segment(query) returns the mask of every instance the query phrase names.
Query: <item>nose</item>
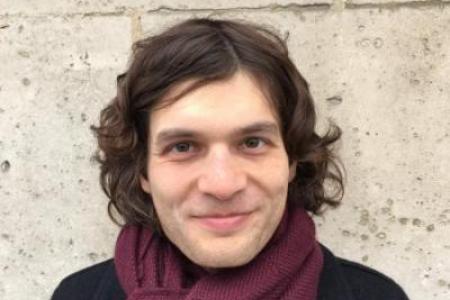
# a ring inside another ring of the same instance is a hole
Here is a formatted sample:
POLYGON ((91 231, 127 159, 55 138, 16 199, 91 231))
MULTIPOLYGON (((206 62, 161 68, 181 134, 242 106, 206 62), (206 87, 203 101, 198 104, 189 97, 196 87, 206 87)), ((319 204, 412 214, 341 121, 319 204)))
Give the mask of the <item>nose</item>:
POLYGON ((242 162, 226 149, 223 148, 210 151, 202 167, 203 172, 198 180, 198 188, 200 192, 221 200, 227 200, 231 199, 245 188, 247 184, 247 177, 243 169, 242 162))

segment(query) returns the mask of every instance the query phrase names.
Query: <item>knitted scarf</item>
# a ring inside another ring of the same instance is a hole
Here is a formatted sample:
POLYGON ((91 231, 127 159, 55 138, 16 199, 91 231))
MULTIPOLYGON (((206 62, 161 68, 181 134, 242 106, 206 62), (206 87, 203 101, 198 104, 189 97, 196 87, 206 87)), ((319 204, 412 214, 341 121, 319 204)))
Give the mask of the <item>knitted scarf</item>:
POLYGON ((275 233, 264 249, 250 262, 243 266, 225 269, 213 273, 209 273, 188 261, 177 248, 163 237, 146 228, 128 225, 121 230, 117 242, 114 260, 120 284, 127 295, 127 300, 173 300, 177 299, 194 300, 206 300, 231 299, 235 300, 264 299, 294 299, 311 300, 316 299, 319 278, 323 263, 322 253, 319 245, 315 238, 315 229, 313 221, 303 209, 297 208, 286 211, 275 233))

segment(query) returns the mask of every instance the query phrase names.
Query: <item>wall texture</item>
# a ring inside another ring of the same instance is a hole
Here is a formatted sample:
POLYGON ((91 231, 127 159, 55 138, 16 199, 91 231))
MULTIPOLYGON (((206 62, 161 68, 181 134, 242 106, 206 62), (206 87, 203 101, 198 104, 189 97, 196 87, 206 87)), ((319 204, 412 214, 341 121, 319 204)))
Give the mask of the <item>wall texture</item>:
POLYGON ((48 299, 58 282, 67 274, 112 256, 117 230, 106 216, 106 199, 98 186, 97 167, 90 159, 95 143, 88 126, 97 122, 99 110, 115 93, 115 76, 125 69, 132 41, 186 18, 200 16, 247 19, 270 26, 286 38, 294 60, 305 77, 309 80, 318 108, 322 129, 327 118, 332 118, 345 131, 339 151, 347 170, 347 186, 344 204, 337 210, 327 211, 323 217, 316 218, 320 240, 340 255, 372 266, 388 274, 403 286, 412 299, 450 299, 450 173, 450 1, 368 0, 310 0, 210 1, 110 0, 0 0, 0 299, 48 299))

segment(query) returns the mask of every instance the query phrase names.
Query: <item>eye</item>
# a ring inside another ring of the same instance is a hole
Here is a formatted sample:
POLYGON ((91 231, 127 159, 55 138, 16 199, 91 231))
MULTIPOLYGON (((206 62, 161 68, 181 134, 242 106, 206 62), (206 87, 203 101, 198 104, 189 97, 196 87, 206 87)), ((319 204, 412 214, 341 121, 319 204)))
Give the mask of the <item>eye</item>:
POLYGON ((255 149, 260 148, 266 144, 266 142, 262 139, 258 137, 249 137, 251 138, 247 138, 244 142, 245 147, 252 149, 255 149))
POLYGON ((193 144, 189 142, 180 142, 169 147, 169 152, 181 153, 185 153, 191 151, 193 147, 193 144))

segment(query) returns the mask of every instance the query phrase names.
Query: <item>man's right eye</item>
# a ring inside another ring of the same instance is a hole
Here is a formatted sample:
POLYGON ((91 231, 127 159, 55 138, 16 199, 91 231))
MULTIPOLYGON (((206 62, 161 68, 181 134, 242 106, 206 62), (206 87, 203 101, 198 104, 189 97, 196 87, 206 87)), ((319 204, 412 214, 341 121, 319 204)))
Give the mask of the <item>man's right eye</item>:
POLYGON ((177 143, 169 147, 169 152, 180 153, 188 152, 193 149, 193 144, 189 142, 179 142, 181 143, 177 143))

